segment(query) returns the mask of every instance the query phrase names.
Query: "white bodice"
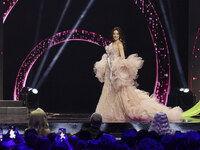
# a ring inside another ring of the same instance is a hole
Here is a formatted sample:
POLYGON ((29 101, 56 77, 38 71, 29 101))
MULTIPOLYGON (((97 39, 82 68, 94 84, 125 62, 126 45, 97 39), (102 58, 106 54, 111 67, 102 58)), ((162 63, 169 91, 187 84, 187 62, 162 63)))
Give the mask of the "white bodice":
POLYGON ((109 45, 105 47, 107 55, 112 59, 113 58, 117 56, 119 56, 119 51, 117 45, 115 45, 111 43, 110 45, 109 43, 109 45))

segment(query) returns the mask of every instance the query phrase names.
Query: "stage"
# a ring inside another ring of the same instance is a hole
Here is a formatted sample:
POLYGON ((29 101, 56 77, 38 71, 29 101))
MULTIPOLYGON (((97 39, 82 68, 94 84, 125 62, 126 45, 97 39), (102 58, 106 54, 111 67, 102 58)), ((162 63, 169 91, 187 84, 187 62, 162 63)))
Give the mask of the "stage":
MULTIPOLYGON (((66 128, 68 134, 69 133, 75 133, 79 131, 83 125, 89 125, 89 118, 90 114, 77 114, 51 113, 47 112, 47 117, 49 124, 51 132, 53 132, 57 133, 59 128, 66 128)), ((148 130, 149 126, 150 126, 150 122, 120 122, 116 123, 103 123, 101 127, 101 130, 105 132, 109 133, 115 136, 116 137, 120 137, 121 134, 128 129, 133 128, 139 131, 143 129, 148 130)), ((0 117, 0 126, 4 129, 3 133, 6 134, 7 130, 8 132, 9 125, 15 125, 18 130, 20 134, 23 134, 25 129, 28 127, 28 116, 22 115, 4 115, 0 117)), ((200 126, 200 116, 196 116, 196 117, 186 119, 181 122, 172 122, 171 121, 170 126, 173 131, 177 131, 186 132, 192 130, 198 131, 200 126)))
MULTIPOLYGON (((0 98, 0 124, 3 129, 3 134, 6 134, 10 125, 15 125, 21 135, 28 126, 28 122, 30 111, 28 108, 35 108, 40 107, 46 112, 51 132, 57 133, 59 128, 66 128, 67 133, 74 133, 79 131, 83 125, 89 125, 89 120, 90 116, 95 110, 102 92, 103 84, 99 82, 95 75, 93 68, 95 63, 100 60, 105 51, 105 46, 109 45, 113 37, 110 36, 113 27, 117 26, 121 27, 124 33, 126 40, 124 47, 126 46, 125 53, 126 57, 136 53, 144 60, 144 64, 138 73, 137 83, 139 84, 137 88, 157 96, 159 102, 169 107, 180 106, 184 111, 194 107, 190 111, 190 115, 197 115, 194 117, 186 118, 180 122, 171 122, 170 126, 173 131, 177 131, 186 132, 190 130, 200 131, 200 103, 195 106, 198 102, 200 98, 200 66, 200 50, 200 27, 198 11, 199 2, 189 1, 183 1, 180 6, 180 1, 167 1, 163 3, 149 0, 135 0, 125 1, 121 0, 99 1, 90 0, 86 1, 68 1, 70 0, 56 2, 53 0, 43 1, 45 0, 33 1, 3 0, 2 18, 0 26, 0 98)), ((143 129, 147 130, 152 122, 123 122, 111 123, 102 123, 101 130, 109 133, 118 137, 129 128, 133 128, 139 131, 143 129)))

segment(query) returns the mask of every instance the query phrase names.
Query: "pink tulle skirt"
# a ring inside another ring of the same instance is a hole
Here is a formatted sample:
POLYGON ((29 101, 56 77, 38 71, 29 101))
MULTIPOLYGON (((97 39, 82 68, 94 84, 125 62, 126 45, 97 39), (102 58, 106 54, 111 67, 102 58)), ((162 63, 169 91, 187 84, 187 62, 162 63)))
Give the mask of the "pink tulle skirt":
POLYGON ((174 122, 180 122, 182 119, 182 109, 179 107, 175 107, 173 108, 167 107, 162 104, 160 104, 155 96, 149 96, 149 93, 143 91, 136 88, 137 84, 135 81, 137 78, 138 69, 142 68, 143 62, 142 58, 137 56, 137 54, 131 54, 127 59, 123 59, 119 57, 114 58, 112 61, 112 76, 110 76, 111 71, 110 70, 107 63, 107 56, 103 54, 101 61, 95 63, 94 69, 96 76, 100 82, 104 82, 104 84, 100 98, 96 108, 96 112, 101 114, 103 118, 103 122, 119 122, 142 121, 148 121, 153 120, 154 115, 158 112, 163 112, 167 114, 169 121, 174 122))

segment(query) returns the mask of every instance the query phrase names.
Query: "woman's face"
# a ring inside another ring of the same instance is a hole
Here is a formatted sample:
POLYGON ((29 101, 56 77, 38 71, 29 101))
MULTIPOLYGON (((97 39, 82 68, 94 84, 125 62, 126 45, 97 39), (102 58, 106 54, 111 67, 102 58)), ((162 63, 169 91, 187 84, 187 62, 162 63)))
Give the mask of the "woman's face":
POLYGON ((114 41, 120 40, 119 39, 119 33, 116 29, 115 31, 114 29, 113 36, 114 41))

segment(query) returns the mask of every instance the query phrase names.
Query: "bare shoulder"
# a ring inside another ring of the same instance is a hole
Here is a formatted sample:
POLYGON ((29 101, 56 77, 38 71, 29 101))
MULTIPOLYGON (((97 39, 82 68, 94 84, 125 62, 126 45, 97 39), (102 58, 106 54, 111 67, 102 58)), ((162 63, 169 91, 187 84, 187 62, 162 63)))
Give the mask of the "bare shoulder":
POLYGON ((119 48, 123 48, 123 44, 120 40, 117 44, 117 45, 119 48))

